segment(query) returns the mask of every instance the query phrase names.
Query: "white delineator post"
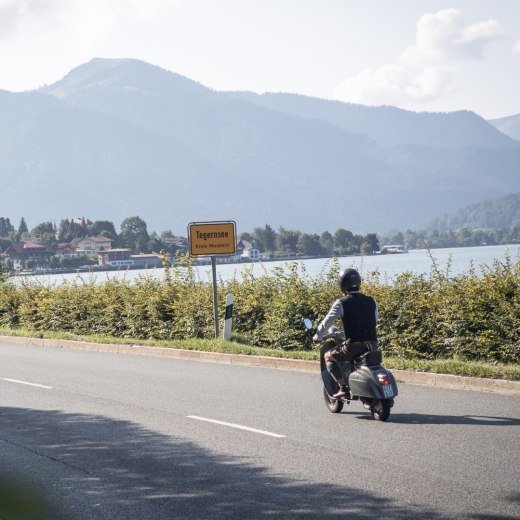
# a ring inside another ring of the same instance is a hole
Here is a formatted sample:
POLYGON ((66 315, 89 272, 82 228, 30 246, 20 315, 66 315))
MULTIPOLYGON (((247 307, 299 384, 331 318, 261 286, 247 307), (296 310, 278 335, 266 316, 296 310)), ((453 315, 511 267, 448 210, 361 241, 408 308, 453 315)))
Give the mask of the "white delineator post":
POLYGON ((226 297, 225 318, 223 334, 223 338, 226 340, 230 340, 231 336, 232 325, 233 303, 233 295, 228 293, 226 297))

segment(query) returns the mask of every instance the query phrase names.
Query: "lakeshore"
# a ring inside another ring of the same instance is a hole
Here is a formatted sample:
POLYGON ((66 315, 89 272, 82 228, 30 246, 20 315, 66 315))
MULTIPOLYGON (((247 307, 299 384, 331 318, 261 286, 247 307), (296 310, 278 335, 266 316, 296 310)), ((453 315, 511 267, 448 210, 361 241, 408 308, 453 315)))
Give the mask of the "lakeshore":
MULTIPOLYGON (((294 257, 267 259, 260 261, 225 262, 225 257, 219 258, 218 275, 221 280, 229 280, 235 278, 242 278, 246 272, 258 277, 271 273, 277 269, 284 269, 295 263, 300 270, 310 277, 315 277, 332 266, 336 260, 341 268, 353 267, 359 270, 364 276, 376 273, 383 282, 407 271, 428 276, 435 269, 449 276, 456 276, 472 269, 479 271, 483 265, 491 265, 494 261, 504 262, 508 257, 514 260, 520 256, 520 244, 509 245, 435 249, 431 250, 421 249, 410 250, 407 254, 395 254, 360 256, 343 256, 336 259, 329 257, 294 257)), ((157 267, 145 269, 133 267, 115 268, 93 266, 94 268, 66 272, 26 274, 12 277, 15 282, 26 279, 52 284, 57 284, 92 277, 100 283, 107 279, 115 277, 131 281, 143 276, 150 276, 160 278, 164 276, 164 268, 157 267)), ((198 263, 192 266, 200 280, 209 280, 211 276, 211 268, 209 264, 198 263)))

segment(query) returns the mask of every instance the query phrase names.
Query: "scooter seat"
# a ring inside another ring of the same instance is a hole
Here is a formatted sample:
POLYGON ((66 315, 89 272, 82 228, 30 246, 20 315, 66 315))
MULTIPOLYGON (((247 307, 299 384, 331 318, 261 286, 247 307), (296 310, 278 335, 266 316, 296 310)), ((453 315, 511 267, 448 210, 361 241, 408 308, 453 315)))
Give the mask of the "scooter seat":
POLYGON ((375 351, 370 351, 358 357, 356 361, 360 362, 365 365, 369 366, 381 364, 382 362, 382 353, 379 349, 375 351))

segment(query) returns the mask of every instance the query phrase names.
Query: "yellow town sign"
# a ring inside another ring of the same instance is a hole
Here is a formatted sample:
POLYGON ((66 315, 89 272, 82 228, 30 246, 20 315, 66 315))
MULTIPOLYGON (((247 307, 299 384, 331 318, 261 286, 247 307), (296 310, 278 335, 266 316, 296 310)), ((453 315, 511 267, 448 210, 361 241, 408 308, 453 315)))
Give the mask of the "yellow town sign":
POLYGON ((224 221, 222 222, 196 222, 188 224, 189 251, 191 256, 204 256, 227 255, 232 255, 236 253, 236 224, 232 221, 224 221))

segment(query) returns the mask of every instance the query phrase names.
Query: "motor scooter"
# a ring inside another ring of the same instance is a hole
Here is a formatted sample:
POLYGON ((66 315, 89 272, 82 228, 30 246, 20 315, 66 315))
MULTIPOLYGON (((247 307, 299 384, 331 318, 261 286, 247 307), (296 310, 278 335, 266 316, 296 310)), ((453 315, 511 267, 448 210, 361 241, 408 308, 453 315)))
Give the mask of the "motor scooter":
MULTIPOLYGON (((334 398, 333 395, 339 390, 339 386, 327 370, 324 358, 325 353, 332 348, 341 346, 345 341, 344 330, 332 326, 323 338, 323 342, 320 348, 320 363, 324 398, 327 408, 333 413, 340 413, 345 403, 350 405, 350 401, 359 400, 366 409, 370 411, 373 418, 380 421, 387 421, 390 415, 390 411, 398 394, 398 388, 393 374, 382 365, 382 356, 381 351, 370 351, 357 356, 350 362, 338 363, 343 381, 347 381, 351 394, 341 398, 334 398)), ((313 328, 312 321, 306 317, 304 321, 305 327, 309 330, 313 328)))

